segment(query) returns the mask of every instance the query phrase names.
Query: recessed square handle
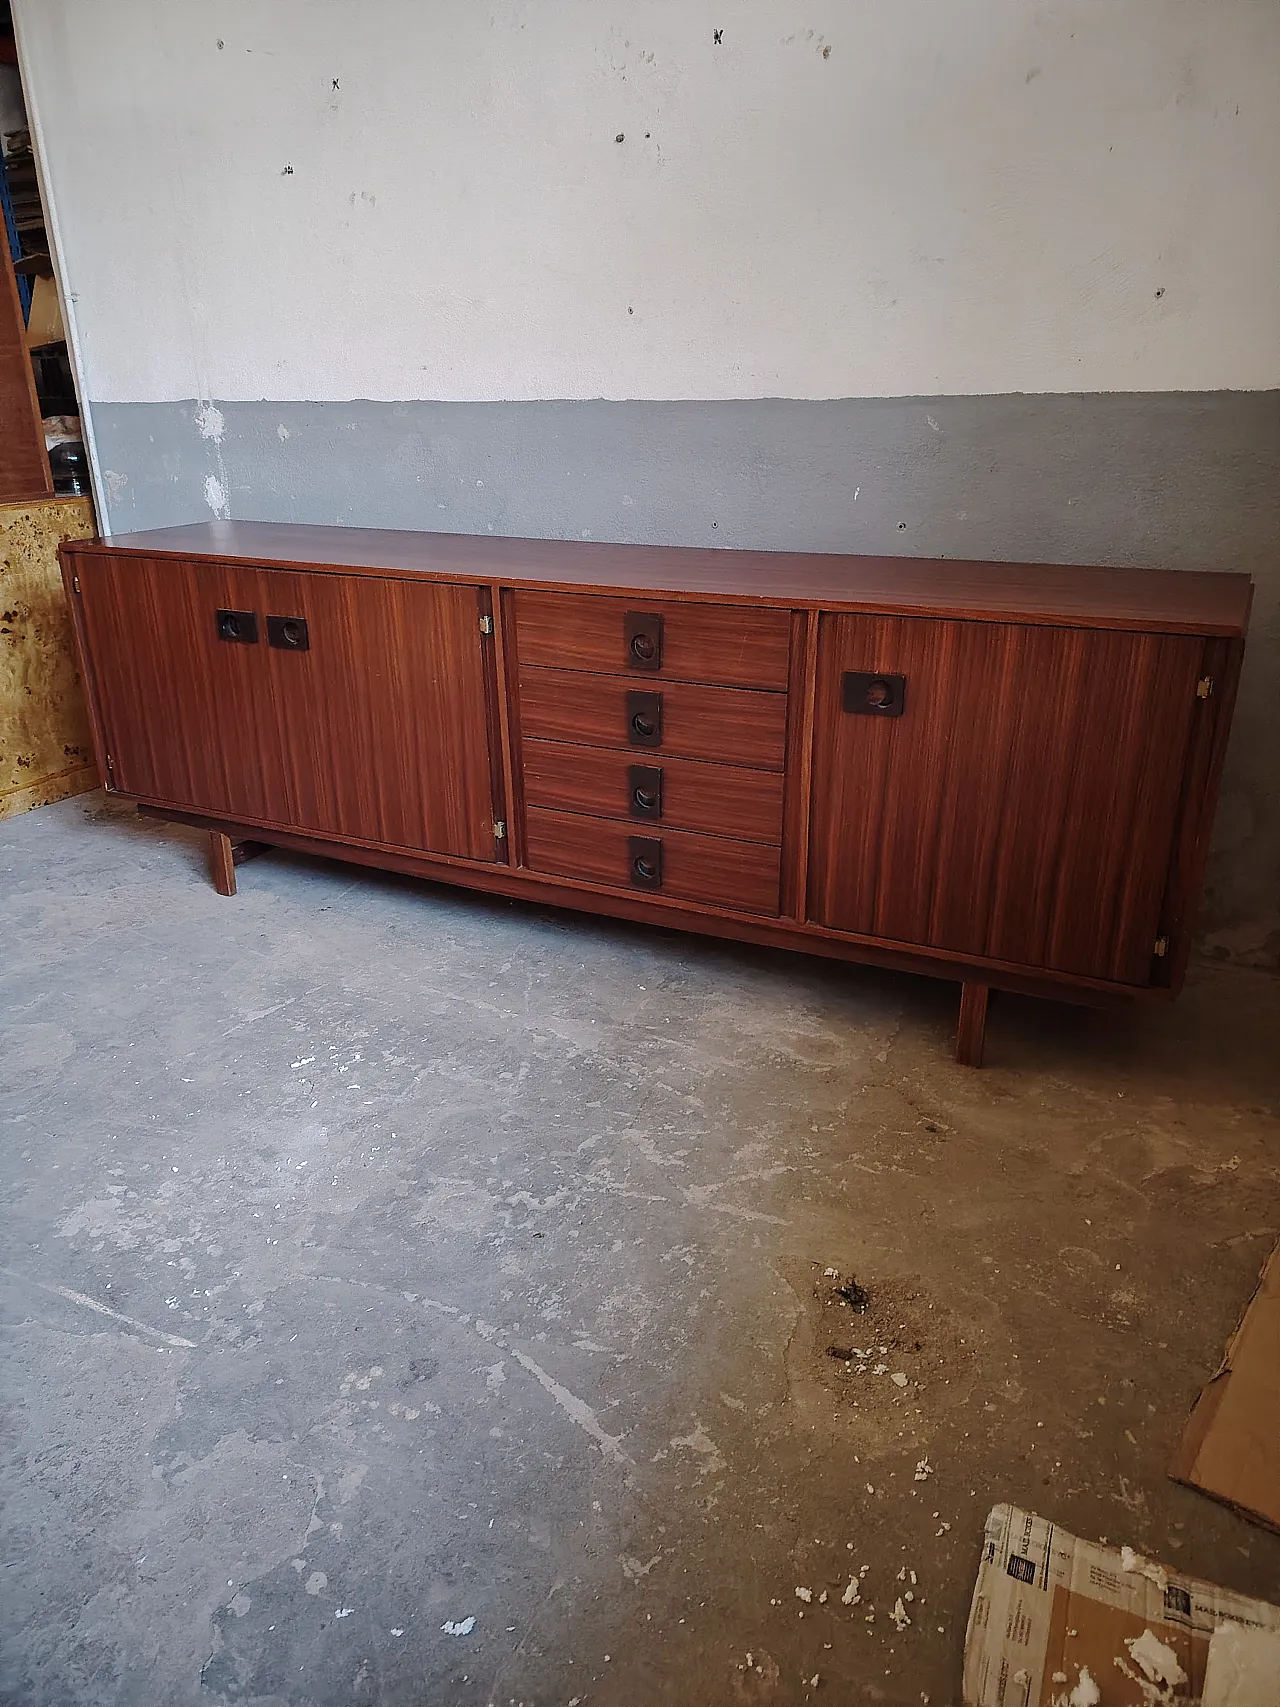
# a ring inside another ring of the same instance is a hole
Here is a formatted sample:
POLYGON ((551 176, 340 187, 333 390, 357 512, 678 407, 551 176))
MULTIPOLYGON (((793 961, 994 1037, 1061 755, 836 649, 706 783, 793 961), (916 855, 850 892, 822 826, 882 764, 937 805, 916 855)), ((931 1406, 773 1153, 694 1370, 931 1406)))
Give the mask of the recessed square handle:
POLYGON ((661 668, 663 641, 663 616, 659 613, 626 612, 624 622, 624 631, 627 667, 655 672, 661 668))
POLYGON ((310 650, 307 621, 301 617, 268 616, 267 621, 268 644, 273 648, 300 652, 310 650))
POLYGON ((628 841, 629 875, 632 886, 650 889, 662 888, 662 843, 659 838, 629 837, 628 841))
POLYGON ((843 707, 846 713, 872 716, 897 717, 902 715, 905 707, 905 676, 900 674, 865 672, 846 672, 843 677, 843 707))
POLYGON ((225 609, 218 609, 215 614, 217 638, 223 641, 256 645, 259 637, 257 614, 253 612, 225 609))
POLYGON ((629 815, 633 818, 656 820, 662 817, 663 770, 659 767, 635 765, 628 767, 627 778, 629 815))
POLYGON ((635 746, 656 747, 662 745, 662 694, 657 692, 629 691, 626 696, 627 741, 635 746))

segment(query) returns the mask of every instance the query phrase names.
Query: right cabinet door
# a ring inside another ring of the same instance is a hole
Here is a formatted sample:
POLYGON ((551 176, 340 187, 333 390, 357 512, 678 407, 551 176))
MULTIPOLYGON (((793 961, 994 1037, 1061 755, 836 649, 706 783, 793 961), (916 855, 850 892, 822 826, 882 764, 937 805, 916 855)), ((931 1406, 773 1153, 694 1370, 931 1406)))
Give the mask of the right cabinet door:
POLYGON ((1133 986, 1148 983, 1169 865, 1203 646, 1199 637, 981 622, 825 614, 819 641, 809 874, 809 918, 831 929, 1133 986))

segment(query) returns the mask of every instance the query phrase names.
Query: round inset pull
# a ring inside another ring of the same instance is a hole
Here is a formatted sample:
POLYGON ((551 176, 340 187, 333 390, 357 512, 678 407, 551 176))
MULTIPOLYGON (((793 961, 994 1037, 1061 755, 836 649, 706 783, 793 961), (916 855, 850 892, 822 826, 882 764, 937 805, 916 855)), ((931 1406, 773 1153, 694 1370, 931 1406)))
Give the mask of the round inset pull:
POLYGON ((225 612, 219 619, 220 632, 224 638, 234 640, 239 638, 240 627, 237 615, 231 612, 225 612))
POLYGON ((656 792, 649 791, 638 787, 633 792, 633 801, 640 810, 646 812, 652 812, 657 809, 659 802, 659 797, 656 792))
POLYGON ((893 689, 891 683, 881 678, 876 678, 867 684, 865 691, 866 703, 873 708, 881 709, 891 704, 893 700, 893 689))
POLYGON ((633 635, 630 644, 631 653, 638 660, 645 662, 650 662, 654 660, 657 654, 657 648, 653 637, 646 633, 640 632, 633 635))
POLYGON ((283 637, 290 646, 297 646, 301 637, 301 630, 298 624, 290 619, 286 619, 281 626, 281 630, 283 637))
POLYGON ((641 713, 637 713, 632 719, 631 727, 637 735, 646 739, 651 738, 656 732, 656 724, 641 713))
POLYGON ((658 874, 658 868, 654 862, 642 856, 638 856, 633 862, 633 869, 637 877, 645 881, 656 881, 658 874))

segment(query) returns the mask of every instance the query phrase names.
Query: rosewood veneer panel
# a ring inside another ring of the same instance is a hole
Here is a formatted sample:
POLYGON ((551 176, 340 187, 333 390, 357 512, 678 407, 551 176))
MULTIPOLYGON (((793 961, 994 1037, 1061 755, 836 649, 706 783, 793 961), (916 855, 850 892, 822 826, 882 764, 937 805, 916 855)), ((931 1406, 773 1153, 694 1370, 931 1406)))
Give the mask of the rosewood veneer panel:
POLYGON ((524 791, 529 804, 559 811, 630 820, 641 834, 645 823, 778 845, 782 839, 783 779, 780 773, 692 761, 639 750, 615 751, 530 739, 523 744, 524 791), (637 763, 661 770, 661 819, 651 820, 632 816, 629 771, 637 763))
POLYGON ((218 562, 193 564, 107 554, 76 554, 81 607, 113 786, 139 797, 237 816, 280 820, 285 796, 285 767, 269 703, 264 705, 264 647, 217 641, 215 633, 216 610, 262 611, 262 573, 218 562))
POLYGON ((867 935, 1138 985, 1149 982, 1204 644, 1190 637, 841 615, 824 617, 819 646, 809 915, 821 924, 867 935), (901 717, 854 716, 842 710, 841 683, 845 670, 905 675, 905 710, 901 717))
POLYGON ((520 670, 520 721, 526 737, 623 749, 634 752, 641 763, 646 754, 694 758, 781 771, 785 755, 787 700, 786 694, 609 676, 572 671, 530 668, 520 670), (659 746, 636 746, 629 741, 628 693, 651 690, 662 695, 662 738, 659 746))
POLYGON ((211 522, 112 537, 107 543, 118 549, 330 569, 363 568, 390 573, 558 590, 642 593, 795 607, 816 606, 1010 619, 1033 623, 1240 636, 1247 625, 1253 585, 1247 575, 1197 572, 626 545, 249 522, 211 522))
POLYGON ((786 610, 755 610, 741 607, 668 602, 642 596, 629 600, 549 594, 520 590, 514 595, 518 654, 524 664, 611 673, 633 670, 639 682, 664 678, 712 684, 785 690, 788 682, 790 616, 786 610), (656 669, 637 668, 627 652, 626 619, 631 613, 653 613, 662 617, 661 660, 656 669))
POLYGON ((307 620, 310 646, 303 654, 263 647, 284 758, 290 822, 311 830, 481 859, 495 856, 489 720, 477 593, 475 588, 351 576, 320 577, 265 573, 264 609, 307 620))
POLYGON ((495 854, 484 658, 475 588, 358 577, 314 577, 201 562, 190 564, 100 553, 77 558, 84 618, 115 787, 138 797, 339 836, 488 860, 495 854), (309 650, 286 652, 267 645, 268 616, 303 618, 309 626, 309 650), (216 612, 221 609, 249 612, 257 617, 259 639, 253 645, 217 639, 216 612))
POLYGON ((527 858, 533 870, 629 889, 631 894, 698 902, 742 912, 776 915, 779 909, 780 850, 765 845, 562 814, 531 807, 527 814, 527 858), (638 836, 661 843, 661 886, 654 889, 637 888, 631 884, 631 840, 638 836))

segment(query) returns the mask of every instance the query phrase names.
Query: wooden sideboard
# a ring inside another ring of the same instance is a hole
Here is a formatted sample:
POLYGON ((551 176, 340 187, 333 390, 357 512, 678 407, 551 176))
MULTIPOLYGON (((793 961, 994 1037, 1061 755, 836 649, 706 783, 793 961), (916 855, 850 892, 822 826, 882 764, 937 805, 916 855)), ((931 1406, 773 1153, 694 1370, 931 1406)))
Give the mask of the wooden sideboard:
POLYGON ((1253 587, 1244 575, 642 547, 220 521, 63 546, 62 559, 103 783, 147 812, 209 830, 217 886, 234 893, 234 844, 265 842, 583 910, 957 979, 963 985, 956 1059, 979 1064, 990 987, 1088 1002, 1175 995, 1183 979, 1253 587))

